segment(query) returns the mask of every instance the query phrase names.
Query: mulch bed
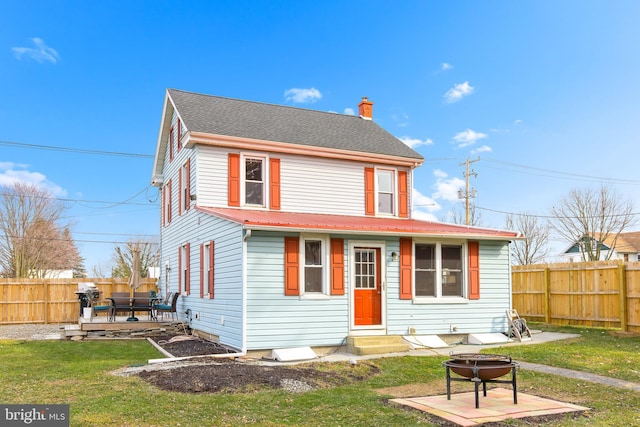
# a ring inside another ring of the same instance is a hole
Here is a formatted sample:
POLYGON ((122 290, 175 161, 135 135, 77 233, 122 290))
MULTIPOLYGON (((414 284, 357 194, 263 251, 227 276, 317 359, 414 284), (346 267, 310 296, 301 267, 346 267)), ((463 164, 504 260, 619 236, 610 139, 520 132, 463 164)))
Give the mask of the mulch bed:
POLYGON ((327 388, 363 380, 379 373, 379 368, 372 363, 359 363, 354 366, 347 363, 332 363, 329 368, 327 363, 308 363, 297 365, 267 366, 246 361, 237 361, 231 354, 236 351, 213 342, 189 335, 174 335, 165 333, 148 336, 161 347, 175 357, 230 354, 228 358, 217 357, 204 364, 181 366, 164 370, 144 370, 136 374, 142 379, 163 390, 190 393, 235 393, 250 392, 263 389, 284 389, 291 392, 304 392, 319 388, 327 388))

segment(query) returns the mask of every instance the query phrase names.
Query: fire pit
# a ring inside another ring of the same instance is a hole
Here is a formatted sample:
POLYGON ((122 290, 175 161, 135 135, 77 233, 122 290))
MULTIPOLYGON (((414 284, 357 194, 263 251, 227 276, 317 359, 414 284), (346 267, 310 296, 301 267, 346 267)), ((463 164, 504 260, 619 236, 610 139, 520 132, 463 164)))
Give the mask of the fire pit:
POLYGON ((482 383, 483 389, 483 396, 487 396, 486 383, 495 383, 512 384, 514 400, 514 404, 517 404, 516 369, 520 365, 512 360, 510 356, 490 354, 463 353, 461 354, 451 354, 451 359, 442 363, 446 368, 447 390, 447 399, 450 400, 450 381, 456 381, 473 382, 475 387, 475 407, 479 409, 479 397, 478 393, 480 383, 482 383), (496 379, 509 373, 513 374, 511 380, 500 380, 496 379), (452 371, 463 378, 451 377, 451 371, 452 371))

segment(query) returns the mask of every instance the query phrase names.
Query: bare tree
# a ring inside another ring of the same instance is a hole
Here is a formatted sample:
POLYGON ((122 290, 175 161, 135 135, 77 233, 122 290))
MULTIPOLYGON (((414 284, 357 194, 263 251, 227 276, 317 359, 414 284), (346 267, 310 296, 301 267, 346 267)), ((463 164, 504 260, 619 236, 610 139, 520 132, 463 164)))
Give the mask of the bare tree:
MULTIPOLYGON (((553 226, 561 236, 571 242, 578 243, 584 261, 595 261, 601 259, 601 243, 609 238, 612 242, 614 248, 619 234, 635 223, 632 201, 606 185, 602 185, 598 190, 587 189, 583 190, 574 189, 565 197, 560 200, 550 210, 554 217, 553 226)), ((603 258, 608 260, 612 257, 613 251, 609 251, 603 258)))
POLYGON ((512 242, 511 250, 513 263, 522 265, 535 264, 543 260, 549 253, 548 243, 550 231, 548 223, 539 221, 539 218, 529 213, 523 213, 514 215, 512 214, 506 216, 506 229, 518 231, 523 235, 524 239, 512 242))
MULTIPOLYGON (((466 221, 466 211, 464 206, 462 206, 462 210, 463 211, 459 212, 454 205, 448 215, 449 222, 456 224, 465 225, 466 221)), ((469 226, 481 226, 482 221, 481 214, 476 208, 475 204, 469 204, 469 226)))
POLYGON ((61 217, 64 210, 64 205, 52 197, 48 191, 30 184, 17 183, 11 186, 2 187, 0 202, 0 274, 5 277, 19 278, 34 277, 42 277, 49 272, 56 270, 71 269, 83 263, 70 233, 69 224, 62 224, 61 217))
POLYGON ((140 262, 139 269, 140 277, 144 278, 148 277, 149 267, 157 266, 159 254, 159 244, 155 241, 149 241, 149 239, 133 238, 128 241, 124 247, 118 246, 114 247, 114 253, 112 257, 113 262, 112 277, 130 277, 133 263, 133 254, 136 247, 139 249, 139 256, 140 262))

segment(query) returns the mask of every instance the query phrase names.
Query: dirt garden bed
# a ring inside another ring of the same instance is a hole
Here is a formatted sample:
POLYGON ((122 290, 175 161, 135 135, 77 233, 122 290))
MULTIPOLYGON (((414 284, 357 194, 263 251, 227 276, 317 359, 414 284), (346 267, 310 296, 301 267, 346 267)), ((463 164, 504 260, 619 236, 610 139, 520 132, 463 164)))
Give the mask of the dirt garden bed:
POLYGON ((229 358, 220 357, 208 359, 206 363, 179 365, 170 369, 152 369, 140 371, 137 375, 146 381, 163 390, 190 393, 235 393, 248 392, 264 389, 283 389, 293 392, 303 392, 361 381, 380 372, 373 363, 359 363, 353 366, 348 363, 332 363, 330 370, 325 363, 309 363, 298 365, 267 366, 249 361, 240 361, 231 355, 235 351, 210 341, 189 335, 157 335, 149 337, 166 351, 176 357, 231 354, 229 358))

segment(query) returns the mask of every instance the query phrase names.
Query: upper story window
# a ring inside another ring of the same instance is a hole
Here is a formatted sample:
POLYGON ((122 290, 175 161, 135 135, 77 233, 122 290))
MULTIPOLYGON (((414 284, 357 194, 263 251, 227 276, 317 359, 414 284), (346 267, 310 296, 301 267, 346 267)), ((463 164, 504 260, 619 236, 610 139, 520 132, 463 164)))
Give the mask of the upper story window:
POLYGON ((174 156, 174 141, 175 137, 174 136, 175 134, 174 127, 171 127, 169 134, 169 148, 168 146, 169 154, 169 160, 173 162, 174 156))
POLYGON ((377 172, 377 212, 381 214, 388 214, 392 215, 395 213, 394 208, 395 203, 394 182, 394 171, 390 170, 385 170, 379 169, 377 172))
POLYGON ((165 226, 171 222, 172 218, 172 180, 169 180, 162 190, 162 224, 165 226))
POLYGON ((402 218, 409 218, 409 176, 407 171, 402 170, 368 167, 364 167, 365 215, 372 216, 378 215, 385 216, 396 216, 402 218))
POLYGON ((245 157, 244 162, 244 202, 246 205, 265 206, 265 159, 258 157, 245 157))
POLYGON ((281 206, 280 191, 280 159, 251 153, 244 154, 228 153, 228 205, 233 207, 268 208, 274 210, 280 210, 281 206))
POLYGON ((415 296, 435 298, 448 297, 464 297, 465 293, 463 263, 463 246, 459 244, 425 243, 415 243, 415 296))
POLYGON ((179 172, 180 174, 179 182, 180 188, 179 190, 180 194, 180 206, 179 213, 181 214, 186 211, 190 209, 191 194, 190 183, 190 159, 187 159, 187 162, 181 167, 179 172))

